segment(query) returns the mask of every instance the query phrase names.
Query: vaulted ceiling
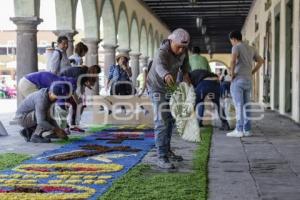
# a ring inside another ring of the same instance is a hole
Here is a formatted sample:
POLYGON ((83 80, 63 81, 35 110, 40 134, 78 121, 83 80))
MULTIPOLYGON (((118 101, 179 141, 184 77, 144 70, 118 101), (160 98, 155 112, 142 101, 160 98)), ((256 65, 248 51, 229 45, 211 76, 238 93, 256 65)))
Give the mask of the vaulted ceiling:
POLYGON ((186 29, 190 33, 193 45, 200 46, 202 53, 207 53, 209 48, 212 53, 228 53, 232 50, 228 38, 228 33, 233 30, 241 30, 247 16, 253 0, 143 0, 163 22, 172 30, 173 30, 179 27, 186 29), (206 29, 205 34, 202 34, 202 30, 205 25, 206 29), (205 41, 205 36, 209 36, 209 41, 205 41), (197 24, 197 17, 198 19, 198 27, 197 24))

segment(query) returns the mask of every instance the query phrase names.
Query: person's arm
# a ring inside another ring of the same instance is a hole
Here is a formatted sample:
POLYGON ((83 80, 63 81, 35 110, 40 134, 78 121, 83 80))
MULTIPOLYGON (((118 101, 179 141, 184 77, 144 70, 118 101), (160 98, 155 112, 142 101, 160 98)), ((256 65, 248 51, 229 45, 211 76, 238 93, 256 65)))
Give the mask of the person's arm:
POLYGON ((145 70, 143 72, 143 76, 144 82, 142 87, 142 91, 141 89, 139 96, 138 94, 139 97, 142 96, 142 95, 145 91, 147 83, 147 79, 146 81, 148 72, 149 71, 145 70))
POLYGON ((115 65, 111 65, 113 66, 110 66, 107 80, 105 85, 106 89, 107 91, 110 85, 110 82, 113 77, 113 76, 115 65))
POLYGON ((207 70, 210 72, 212 72, 208 61, 206 57, 203 58, 205 58, 206 66, 207 70))
POLYGON ((189 72, 191 68, 189 62, 188 52, 186 52, 186 54, 183 64, 182 69, 183 77, 183 81, 189 84, 190 86, 192 83, 192 82, 189 75, 189 72))
POLYGON ((232 50, 231 58, 230 67, 232 79, 234 79, 236 75, 235 72, 235 68, 238 57, 238 51, 237 46, 234 46, 232 50))
POLYGON ((60 71, 60 65, 61 61, 59 52, 56 51, 58 50, 55 50, 52 55, 50 61, 49 65, 50 65, 51 72, 58 75, 60 71))
POLYGON ((153 69, 155 69, 157 74, 161 79, 165 80, 165 78, 169 75, 171 75, 167 61, 167 57, 168 55, 164 52, 159 52, 156 63, 156 66, 151 66, 156 68, 153 69))
POLYGON ((256 62, 256 64, 252 71, 252 75, 256 73, 260 68, 263 64, 264 63, 264 59, 256 53, 255 54, 254 59, 256 62))
POLYGON ((127 66, 124 68, 127 73, 129 77, 132 77, 132 71, 131 67, 127 66))
POLYGON ((35 112, 37 124, 46 130, 55 130, 53 129, 57 128, 47 121, 47 115, 49 106, 48 105, 47 106, 45 101, 39 100, 35 105, 35 112))

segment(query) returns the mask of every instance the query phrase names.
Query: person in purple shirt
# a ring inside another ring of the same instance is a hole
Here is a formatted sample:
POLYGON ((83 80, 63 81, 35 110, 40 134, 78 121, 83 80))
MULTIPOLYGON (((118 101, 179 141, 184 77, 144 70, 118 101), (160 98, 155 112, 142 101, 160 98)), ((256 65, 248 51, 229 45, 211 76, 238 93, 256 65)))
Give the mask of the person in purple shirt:
POLYGON ((63 77, 61 77, 50 72, 36 72, 28 74, 26 76, 20 79, 18 86, 18 90, 24 98, 26 97, 30 94, 42 88, 50 88, 51 84, 55 82, 59 83, 64 82, 64 83, 69 85, 72 92, 76 91, 77 85, 77 80, 73 78, 61 76, 63 77))

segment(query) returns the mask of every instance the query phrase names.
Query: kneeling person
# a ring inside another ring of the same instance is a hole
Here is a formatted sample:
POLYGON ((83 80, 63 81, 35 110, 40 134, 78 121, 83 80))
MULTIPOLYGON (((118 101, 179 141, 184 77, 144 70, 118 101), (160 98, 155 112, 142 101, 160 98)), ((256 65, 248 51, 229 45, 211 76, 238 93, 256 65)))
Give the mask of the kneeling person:
POLYGON ((60 138, 64 139, 68 139, 67 135, 63 129, 59 128, 55 120, 51 118, 50 114, 50 110, 53 103, 61 96, 65 96, 68 92, 66 88, 61 85, 56 84, 49 89, 43 88, 33 93, 26 97, 18 107, 15 118, 20 126, 24 128, 21 132, 21 135, 25 138, 27 142, 40 143, 47 143, 51 142, 51 140, 42 136, 42 133, 48 131, 53 131, 53 135, 55 135, 60 138))

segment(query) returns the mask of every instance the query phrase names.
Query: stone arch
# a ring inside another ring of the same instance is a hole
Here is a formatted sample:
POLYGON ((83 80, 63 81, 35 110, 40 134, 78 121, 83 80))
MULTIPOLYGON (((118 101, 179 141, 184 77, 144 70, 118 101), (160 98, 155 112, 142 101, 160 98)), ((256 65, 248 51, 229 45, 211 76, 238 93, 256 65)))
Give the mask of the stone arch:
POLYGON ((75 30, 75 17, 73 16, 76 16, 76 6, 74 7, 72 0, 65 0, 63 1, 59 0, 55 0, 56 18, 56 29, 59 30, 75 30), (67 10, 68 12, 65 11, 67 10))
POLYGON ((106 44, 112 45, 116 45, 117 40, 116 27, 116 21, 115 12, 113 8, 113 2, 110 0, 103 0, 102 3, 101 17, 103 22, 103 36, 101 36, 103 40, 103 45, 108 45, 106 44))
POLYGON ((144 57, 148 56, 148 37, 146 25, 145 20, 143 19, 141 24, 140 35, 140 51, 143 57, 144 55, 144 57))
POLYGON ((129 48, 129 28, 128 17, 126 6, 124 2, 123 1, 120 5, 118 17, 117 24, 118 22, 118 27, 117 31, 118 35, 118 41, 119 49, 122 50, 128 50, 129 48))
POLYGON ((39 17, 40 4, 40 0, 14 0, 14 6, 15 16, 18 17, 30 17, 34 16, 39 17))
MULTIPOLYGON (((49 30, 53 31, 56 30, 56 14, 55 5, 55 1, 51 0, 43 0, 41 1, 40 2, 40 9, 39 14, 40 12, 40 17, 43 21, 42 23, 37 26, 38 30, 49 30)), ((39 35, 39 31, 37 34, 39 35)))
POLYGON ((164 37, 162 33, 160 36, 160 44, 164 39, 164 37))
POLYGON ((148 56, 153 59, 154 55, 154 40, 153 31, 152 24, 149 25, 148 34, 148 56))
POLYGON ((83 10, 84 26, 85 38, 92 38, 99 39, 99 28, 98 17, 97 12, 96 1, 92 0, 81 0, 82 10, 83 10))
POLYGON ((211 59, 213 60, 209 60, 209 63, 215 62, 223 64, 225 67, 229 69, 229 67, 227 63, 221 60, 215 59, 211 59))
POLYGON ((133 12, 130 25, 130 48, 133 54, 134 53, 139 53, 140 49, 140 38, 138 24, 138 20, 135 12, 133 12))
POLYGON ((157 30, 155 31, 154 40, 154 55, 155 55, 159 47, 159 35, 157 30))

